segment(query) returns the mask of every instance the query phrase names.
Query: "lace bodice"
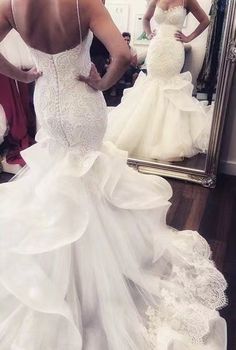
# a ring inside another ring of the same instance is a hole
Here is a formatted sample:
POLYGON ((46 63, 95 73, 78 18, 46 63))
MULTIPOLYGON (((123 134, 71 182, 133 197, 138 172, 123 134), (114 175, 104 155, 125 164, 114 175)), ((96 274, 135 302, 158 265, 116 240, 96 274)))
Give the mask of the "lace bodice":
MULTIPOLYGON (((97 151, 100 149, 106 129, 107 121, 107 108, 102 93, 94 90, 84 83, 77 80, 80 74, 88 77, 91 67, 90 52, 90 48, 93 36, 91 31, 88 32, 87 37, 83 41, 80 17, 79 1, 76 0, 79 33, 80 37, 80 44, 73 48, 57 54, 50 54, 31 48, 30 49, 36 66, 43 74, 36 82, 34 98, 34 103, 38 122, 41 127, 40 131, 36 137, 36 141, 45 141, 48 147, 54 149, 60 146, 75 150, 75 154, 83 156, 90 152, 97 151)), ((17 15, 13 0, 11 0, 12 11, 14 22, 17 29, 17 15)))
POLYGON ((158 6, 156 6, 156 8, 154 16, 156 22, 159 26, 164 25, 170 25, 179 28, 177 29, 182 29, 185 19, 187 12, 184 6, 180 5, 169 9, 170 10, 164 10, 158 6))
POLYGON ((38 69, 43 72, 43 76, 39 79, 36 84, 34 100, 36 112, 40 125, 42 129, 40 133, 53 144, 58 144, 75 148, 77 152, 84 154, 91 151, 95 151, 100 148, 106 128, 106 106, 103 97, 101 93, 92 89, 84 83, 78 81, 77 77, 81 74, 86 76, 90 73, 91 63, 89 51, 93 35, 89 32, 87 38, 79 45, 72 49, 56 54, 49 54, 30 48, 38 69))
POLYGON ((150 78, 159 78, 159 85, 163 80, 164 83, 179 74, 183 66, 185 57, 183 44, 175 39, 175 34, 177 31, 182 29, 186 16, 187 12, 184 6, 180 5, 181 6, 176 6, 167 10, 164 10, 157 5, 154 15, 154 18, 157 24, 157 29, 156 34, 151 41, 148 51, 146 60, 147 64, 148 74, 150 78))

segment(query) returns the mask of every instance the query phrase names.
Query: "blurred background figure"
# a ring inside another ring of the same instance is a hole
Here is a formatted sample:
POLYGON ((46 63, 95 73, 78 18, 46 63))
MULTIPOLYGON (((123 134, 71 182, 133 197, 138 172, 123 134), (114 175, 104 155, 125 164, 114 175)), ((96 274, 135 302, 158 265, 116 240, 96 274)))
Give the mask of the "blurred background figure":
POLYGON ((131 85, 129 86, 132 86, 137 78, 140 71, 139 67, 138 66, 138 57, 136 49, 135 49, 130 45, 131 41, 131 34, 128 32, 123 32, 122 35, 125 41, 126 41, 131 53, 131 57, 132 57, 131 63, 123 78, 126 84, 127 83, 131 85))
MULTIPOLYGON (((107 101, 109 105, 109 96, 114 97, 121 97, 123 94, 124 90, 133 86, 140 72, 140 69, 138 61, 138 55, 136 49, 135 49, 130 45, 131 41, 131 34, 128 32, 123 32, 122 35, 128 46, 130 50, 131 56, 131 62, 128 68, 121 79, 118 82, 108 93, 107 101)), ((106 67, 108 68, 112 58, 110 58, 108 63, 106 67)), ((120 101, 120 99, 116 101, 120 101)))

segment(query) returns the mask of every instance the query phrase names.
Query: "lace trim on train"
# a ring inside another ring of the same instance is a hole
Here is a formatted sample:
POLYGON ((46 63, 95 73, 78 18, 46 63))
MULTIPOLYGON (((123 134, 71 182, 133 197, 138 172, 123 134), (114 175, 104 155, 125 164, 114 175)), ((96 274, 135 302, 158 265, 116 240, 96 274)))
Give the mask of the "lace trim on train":
POLYGON ((193 247, 189 246, 186 234, 179 233, 176 242, 176 246, 182 254, 184 261, 183 266, 174 266, 170 278, 171 284, 175 285, 177 289, 171 290, 165 287, 161 289, 160 302, 159 306, 155 307, 149 307, 146 312, 148 321, 147 330, 147 339, 150 344, 152 350, 159 350, 157 339, 158 339, 163 327, 170 329, 189 339, 194 344, 205 344, 210 330, 210 321, 219 316, 216 311, 226 306, 227 300, 224 291, 228 287, 222 274, 215 268, 214 263, 210 260, 211 252, 208 243, 196 231, 193 234, 187 233, 188 236, 192 236, 194 243, 193 247), (176 292, 180 286, 181 293, 176 292))

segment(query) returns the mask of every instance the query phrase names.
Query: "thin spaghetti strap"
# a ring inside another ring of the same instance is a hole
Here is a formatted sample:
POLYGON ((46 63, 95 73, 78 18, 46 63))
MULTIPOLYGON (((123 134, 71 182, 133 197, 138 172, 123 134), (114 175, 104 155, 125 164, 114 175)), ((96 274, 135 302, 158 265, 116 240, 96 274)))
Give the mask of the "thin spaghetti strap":
POLYGON ((82 43, 83 39, 82 35, 82 31, 81 22, 80 15, 79 0, 76 0, 77 12, 78 22, 80 34, 80 43, 82 43))
POLYGON ((11 0, 10 4, 11 2, 11 10, 14 23, 16 30, 17 28, 17 27, 15 19, 15 13, 14 4, 13 0, 11 0))

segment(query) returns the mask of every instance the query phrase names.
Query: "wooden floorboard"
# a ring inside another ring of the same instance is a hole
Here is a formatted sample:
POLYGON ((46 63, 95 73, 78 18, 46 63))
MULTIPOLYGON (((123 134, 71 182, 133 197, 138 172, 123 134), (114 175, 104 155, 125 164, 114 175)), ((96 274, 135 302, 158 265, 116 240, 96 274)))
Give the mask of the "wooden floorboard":
MULTIPOLYGON (((217 266, 223 273, 228 281, 229 287, 227 293, 230 305, 221 312, 222 316, 226 318, 228 326, 228 350, 236 350, 236 178, 227 176, 221 176, 218 181, 216 189, 210 190, 194 184, 173 180, 169 180, 173 188, 173 196, 171 200, 172 204, 167 217, 167 223, 179 230, 187 229, 198 230, 207 240, 212 248, 213 256, 217 266)), ((11 176, 8 174, 0 174, 0 183, 9 180, 11 176)))

